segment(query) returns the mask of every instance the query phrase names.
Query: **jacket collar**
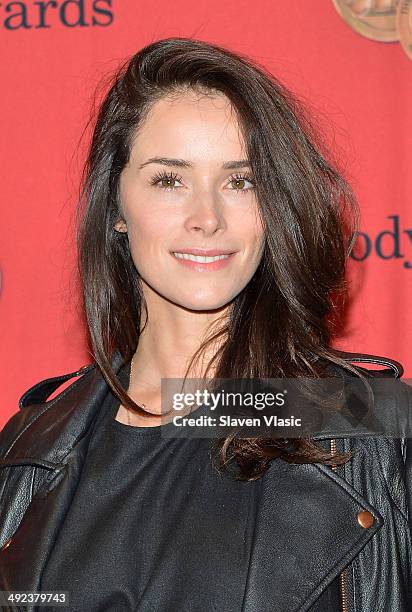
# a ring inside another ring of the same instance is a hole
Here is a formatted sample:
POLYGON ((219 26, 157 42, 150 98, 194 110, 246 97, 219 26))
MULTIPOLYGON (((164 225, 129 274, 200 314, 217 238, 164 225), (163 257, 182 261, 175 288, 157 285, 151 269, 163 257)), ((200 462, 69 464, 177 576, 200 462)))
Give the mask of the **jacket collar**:
MULTIPOLYGON (((52 468, 63 462, 68 453, 86 433, 97 417, 101 405, 110 388, 94 363, 74 373, 45 380, 33 386, 20 399, 20 412, 14 415, 10 440, 7 439, 7 424, 5 430, 5 441, 2 445, 0 465, 11 465, 15 463, 30 463, 52 468), (50 401, 43 401, 64 381, 81 373, 81 377, 50 401), (33 436, 33 428, 42 432, 37 436, 33 436), (39 402, 31 408, 33 400, 39 402), (19 432, 17 436, 12 434, 17 431, 19 432)), ((351 421, 339 413, 335 413, 331 419, 323 426, 322 430, 311 435, 312 440, 319 441, 340 438, 358 437, 363 433, 367 436, 373 435, 373 431, 362 429, 356 419, 351 421)), ((111 365, 117 375, 127 364, 118 349, 113 354, 111 365)), ((383 420, 386 413, 394 412, 381 405, 383 420)), ((333 367, 335 373, 341 376, 345 376, 340 368, 333 367)), ((406 418, 400 412, 399 419, 406 418)))
MULTIPOLYGON (((19 413, 15 415, 15 420, 13 424, 13 431, 19 430, 19 434, 11 438, 8 445, 2 450, 3 458, 2 465, 10 464, 14 461, 32 460, 34 464, 38 462, 52 466, 61 464, 72 448, 86 435, 98 414, 101 405, 104 399, 109 392, 109 387, 98 368, 94 364, 87 368, 83 375, 52 400, 35 405, 32 409, 28 406, 22 407, 19 413), (37 428, 41 433, 37 436, 32 434, 37 428), (25 416, 30 410, 30 417, 25 416)), ((117 350, 112 357, 112 368, 118 374, 125 361, 117 350)), ((37 384, 34 389, 38 393, 37 384)), ((22 399, 31 391, 31 388, 22 399)))

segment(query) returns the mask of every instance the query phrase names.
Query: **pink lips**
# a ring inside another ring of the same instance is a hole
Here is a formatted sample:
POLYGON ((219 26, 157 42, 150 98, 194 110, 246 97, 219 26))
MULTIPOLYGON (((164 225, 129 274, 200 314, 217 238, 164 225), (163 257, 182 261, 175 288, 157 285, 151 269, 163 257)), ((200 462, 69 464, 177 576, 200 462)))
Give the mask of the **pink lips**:
POLYGON ((221 255, 228 255, 228 257, 207 263, 198 262, 180 258, 177 257, 171 253, 173 258, 180 264, 187 268, 202 271, 213 271, 220 270, 228 266, 236 252, 220 250, 189 249, 181 252, 181 253, 211 257, 221 255))
POLYGON ((181 248, 182 249, 174 251, 180 253, 211 257, 212 256, 225 255, 235 253, 229 249, 213 249, 191 248, 181 248))

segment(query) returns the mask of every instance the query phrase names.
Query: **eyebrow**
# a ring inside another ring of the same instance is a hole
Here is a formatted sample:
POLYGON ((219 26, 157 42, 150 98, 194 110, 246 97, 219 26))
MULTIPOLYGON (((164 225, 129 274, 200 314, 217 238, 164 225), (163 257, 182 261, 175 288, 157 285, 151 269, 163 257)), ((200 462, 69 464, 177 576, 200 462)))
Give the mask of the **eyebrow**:
MULTIPOLYGON (((161 157, 155 157, 149 159, 140 165, 138 169, 141 169, 147 165, 153 163, 159 164, 171 167, 175 167, 188 168, 193 167, 193 164, 188 161, 180 159, 169 158, 161 157)), ((244 160, 229 161, 222 164, 222 169, 229 169, 229 170, 242 168, 251 167, 250 161, 246 159, 244 160)))

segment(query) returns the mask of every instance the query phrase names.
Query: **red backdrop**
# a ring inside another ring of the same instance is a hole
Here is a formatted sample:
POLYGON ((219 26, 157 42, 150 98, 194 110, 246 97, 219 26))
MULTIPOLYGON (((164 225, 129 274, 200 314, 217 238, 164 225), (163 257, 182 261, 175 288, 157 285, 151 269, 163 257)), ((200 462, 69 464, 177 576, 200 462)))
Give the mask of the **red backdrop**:
POLYGON ((171 36, 188 36, 223 45, 257 59, 293 89, 318 113, 329 141, 346 164, 347 174, 359 199, 362 212, 362 235, 358 238, 357 258, 350 263, 353 301, 346 334, 335 343, 341 349, 387 355, 404 363, 407 377, 412 375, 411 337, 412 215, 408 207, 412 184, 412 173, 408 171, 412 161, 412 64, 399 44, 372 41, 353 31, 338 14, 331 0, 291 0, 287 2, 230 0, 197 2, 174 0, 173 4, 146 0, 58 0, 44 12, 34 1, 0 3, 1 46, 3 95, 0 100, 2 191, 1 290, 1 359, 2 393, 0 427, 17 409, 18 397, 39 379, 71 371, 92 360, 87 355, 84 328, 76 306, 75 255, 73 240, 73 217, 84 144, 77 146, 88 117, 94 89, 103 76, 148 42, 171 36))

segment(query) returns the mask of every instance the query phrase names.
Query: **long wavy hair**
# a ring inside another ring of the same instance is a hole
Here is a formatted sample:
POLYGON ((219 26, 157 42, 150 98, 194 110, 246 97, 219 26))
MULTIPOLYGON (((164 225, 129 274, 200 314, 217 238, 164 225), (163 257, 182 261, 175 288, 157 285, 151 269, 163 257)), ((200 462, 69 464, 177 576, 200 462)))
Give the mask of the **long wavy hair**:
MULTIPOLYGON (((127 234, 114 231, 114 224, 120 218, 119 177, 129 159, 133 137, 154 104, 163 97, 181 93, 192 87, 195 91, 224 93, 236 109, 254 179, 259 211, 265 227, 265 244, 261 263, 250 281, 230 305, 229 315, 219 320, 189 362, 186 377, 193 364, 211 346, 218 346, 204 373, 205 379, 214 364, 214 378, 322 377, 326 364, 335 364, 359 376, 358 371, 329 346, 347 295, 346 264, 354 244, 359 212, 353 191, 321 141, 305 108, 298 98, 261 65, 219 46, 193 39, 177 37, 148 44, 109 75, 108 88, 90 120, 94 124, 81 182, 77 221, 78 262, 82 300, 94 360, 108 384, 124 406, 140 414, 145 413, 126 392, 112 368, 113 351, 119 350, 126 364, 136 351, 141 331, 139 323, 148 315, 136 269, 131 256, 127 234)), ((336 466, 352 458, 350 453, 332 454, 309 438, 238 438, 235 433, 217 441, 221 467, 234 460, 239 469, 239 478, 250 480, 259 478, 276 457, 292 463, 322 463, 336 466)))

